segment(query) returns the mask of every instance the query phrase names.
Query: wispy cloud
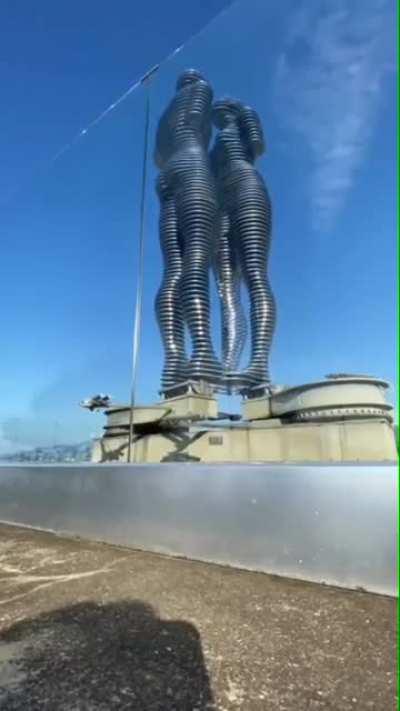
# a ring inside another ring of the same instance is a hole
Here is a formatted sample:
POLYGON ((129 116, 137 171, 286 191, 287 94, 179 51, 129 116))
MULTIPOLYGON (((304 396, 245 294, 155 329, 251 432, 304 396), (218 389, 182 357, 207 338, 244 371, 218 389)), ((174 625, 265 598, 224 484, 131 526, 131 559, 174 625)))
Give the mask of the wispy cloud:
POLYGON ((329 229, 355 179, 356 172, 362 161, 375 124, 380 103, 385 75, 395 68, 394 30, 395 22, 395 3, 391 0, 331 0, 327 2, 305 0, 304 4, 291 17, 284 50, 279 57, 276 74, 276 107, 291 127, 304 139, 312 155, 313 169, 310 181, 310 195, 314 227, 318 229, 329 229))

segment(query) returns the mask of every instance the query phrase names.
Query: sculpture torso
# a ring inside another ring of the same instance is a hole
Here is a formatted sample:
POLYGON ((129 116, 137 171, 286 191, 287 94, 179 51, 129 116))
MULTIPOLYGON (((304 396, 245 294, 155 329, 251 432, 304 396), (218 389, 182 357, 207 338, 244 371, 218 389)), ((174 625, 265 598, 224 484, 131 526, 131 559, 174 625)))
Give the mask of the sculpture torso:
MULTIPOLYGON (((168 190, 175 194, 182 191, 190 190, 193 182, 197 180, 204 171, 208 173, 210 169, 207 150, 211 135, 210 121, 212 100, 212 92, 207 82, 199 81, 181 89, 172 100, 160 120, 156 137, 156 145, 155 156, 156 162, 161 171, 159 179, 159 191, 168 190)), ((215 201, 215 197, 207 189, 207 196, 210 200, 215 201)), ((207 175, 207 179, 212 181, 212 177, 207 175)))
POLYGON ((248 158, 244 147, 242 143, 239 126, 232 122, 218 133, 214 146, 211 152, 211 158, 213 167, 219 178, 224 179, 231 170, 235 168, 240 169, 246 169, 248 158))
POLYGON ((212 168, 216 181, 221 204, 231 203, 233 208, 237 203, 238 198, 244 198, 242 187, 244 181, 248 187, 259 188, 266 194, 266 188, 263 180, 254 166, 254 161, 245 145, 240 128, 237 122, 232 122, 219 131, 210 155, 212 168))

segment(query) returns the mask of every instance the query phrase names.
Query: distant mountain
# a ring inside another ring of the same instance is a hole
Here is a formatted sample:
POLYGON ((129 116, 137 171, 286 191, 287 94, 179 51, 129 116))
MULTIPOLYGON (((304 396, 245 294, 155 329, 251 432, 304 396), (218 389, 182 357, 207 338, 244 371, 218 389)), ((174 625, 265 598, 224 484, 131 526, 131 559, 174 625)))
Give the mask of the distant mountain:
POLYGON ((87 441, 79 444, 63 445, 57 445, 49 447, 38 447, 34 449, 21 451, 6 455, 0 456, 0 461, 7 462, 22 462, 51 463, 56 462, 60 463, 67 462, 65 463, 90 461, 92 442, 87 441))

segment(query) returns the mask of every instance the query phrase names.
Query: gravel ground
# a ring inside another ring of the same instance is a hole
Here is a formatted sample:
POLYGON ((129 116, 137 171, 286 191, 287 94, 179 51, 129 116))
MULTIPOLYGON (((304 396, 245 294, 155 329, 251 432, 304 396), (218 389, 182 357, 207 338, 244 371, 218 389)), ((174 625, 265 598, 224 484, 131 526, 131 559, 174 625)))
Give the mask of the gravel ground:
POLYGON ((361 592, 350 592, 322 586, 83 541, 62 538, 40 532, 0 524, 0 710, 5 711, 81 711, 127 709, 142 711, 229 711, 237 709, 256 711, 372 710, 389 711, 396 709, 394 668, 395 602, 391 599, 361 592))

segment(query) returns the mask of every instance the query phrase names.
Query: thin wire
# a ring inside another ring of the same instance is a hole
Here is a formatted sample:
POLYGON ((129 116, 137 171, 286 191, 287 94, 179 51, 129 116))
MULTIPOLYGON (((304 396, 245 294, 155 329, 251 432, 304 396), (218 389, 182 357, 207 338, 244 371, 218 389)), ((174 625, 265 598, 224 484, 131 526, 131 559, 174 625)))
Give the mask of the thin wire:
MULTIPOLYGON (((145 221, 146 190, 147 182, 148 147, 150 116, 150 80, 147 84, 145 118, 144 141, 144 148, 142 174, 139 238, 139 254, 137 284, 133 334, 132 353, 132 373, 129 424, 129 432, 128 453, 127 462, 131 461, 133 430, 134 418, 134 409, 136 402, 137 376, 137 367, 141 333, 143 284, 144 268, 145 221)), ((151 73, 152 74, 157 70, 154 68, 151 73)))
MULTIPOLYGON (((92 128, 98 124, 112 111, 119 105, 136 89, 140 86, 145 84, 153 75, 161 65, 157 64, 149 70, 139 79, 126 90, 117 100, 112 103, 104 110, 72 139, 58 150, 46 163, 46 167, 50 168, 59 159, 79 142, 92 128)), ((21 183, 7 193, 5 200, 1 200, 2 205, 7 204, 22 187, 21 183)), ((181 47, 173 52, 171 56, 180 51, 181 47)), ((31 175, 31 179, 36 175, 38 170, 31 175)))
MULTIPOLYGON (((56 161, 77 144, 80 140, 84 138, 91 129, 99 123, 118 106, 135 90, 145 83, 157 71, 160 66, 169 61, 196 38, 206 31, 209 26, 217 19, 224 15, 235 5, 243 0, 233 0, 215 16, 199 31, 190 36, 186 42, 176 48, 163 59, 160 64, 156 65, 148 71, 131 85, 125 92, 105 109, 83 129, 78 132, 69 142, 64 145, 50 158, 44 161, 44 167, 51 167, 56 161)), ((3 206, 13 199, 15 194, 22 188, 25 181, 21 183, 7 193, 5 200, 0 200, 0 202, 3 206)), ((40 168, 31 174, 31 180, 35 177, 40 168)))

